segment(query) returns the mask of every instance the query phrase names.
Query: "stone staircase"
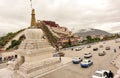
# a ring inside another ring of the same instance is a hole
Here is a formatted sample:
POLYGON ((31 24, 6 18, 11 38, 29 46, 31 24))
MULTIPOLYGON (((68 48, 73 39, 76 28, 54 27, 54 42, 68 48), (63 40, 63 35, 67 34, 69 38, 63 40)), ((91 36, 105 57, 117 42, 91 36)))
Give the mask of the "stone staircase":
POLYGON ((112 62, 110 63, 113 64, 116 68, 120 68, 120 53, 117 53, 113 58, 112 62))
POLYGON ((26 40, 24 40, 21 44, 19 48, 20 49, 39 49, 45 47, 50 47, 49 43, 44 40, 37 40, 33 39, 35 40, 28 39, 26 40))
MULTIPOLYGON (((49 59, 45 59, 41 61, 36 62, 38 63, 33 62, 35 63, 24 63, 21 67, 20 65, 19 71, 16 71, 17 75, 18 73, 20 77, 18 78, 31 78, 32 76, 32 78, 39 75, 54 69, 62 65, 62 62, 61 64, 58 58, 47 58, 49 59)), ((15 78, 15 77, 16 76, 12 77, 15 78)))
POLYGON ((59 57, 51 57, 53 58, 44 59, 40 61, 39 60, 36 64, 35 62, 33 63, 26 63, 22 65, 19 69, 19 71, 15 71, 14 73, 16 74, 12 75, 12 78, 39 78, 44 75, 50 73, 59 69, 67 65, 69 65, 67 64, 71 62, 71 58, 66 57, 62 57, 62 61, 60 63, 59 57))

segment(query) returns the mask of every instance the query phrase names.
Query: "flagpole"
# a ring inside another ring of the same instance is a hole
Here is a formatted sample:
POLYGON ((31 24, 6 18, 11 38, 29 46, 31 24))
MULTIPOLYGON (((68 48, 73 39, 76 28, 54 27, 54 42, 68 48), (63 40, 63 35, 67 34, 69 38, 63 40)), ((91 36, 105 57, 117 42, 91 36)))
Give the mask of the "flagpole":
POLYGON ((32 0, 30 0, 31 5, 30 3, 31 9, 32 11, 32 0))

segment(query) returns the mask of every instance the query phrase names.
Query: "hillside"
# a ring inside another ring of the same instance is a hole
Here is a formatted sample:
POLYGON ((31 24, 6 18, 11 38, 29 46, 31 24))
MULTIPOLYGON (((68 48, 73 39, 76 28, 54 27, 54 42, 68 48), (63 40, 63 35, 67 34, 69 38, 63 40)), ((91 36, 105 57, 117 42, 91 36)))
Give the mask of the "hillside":
POLYGON ((5 49, 10 45, 12 40, 20 33, 26 29, 22 29, 18 31, 13 33, 14 32, 11 32, 4 36, 0 37, 0 48, 5 49))
POLYGON ((89 34, 89 36, 94 35, 108 35, 108 36, 112 35, 112 34, 102 30, 96 29, 91 29, 93 28, 89 29, 82 29, 75 33, 74 34, 74 35, 78 35, 84 37, 88 36, 89 34))

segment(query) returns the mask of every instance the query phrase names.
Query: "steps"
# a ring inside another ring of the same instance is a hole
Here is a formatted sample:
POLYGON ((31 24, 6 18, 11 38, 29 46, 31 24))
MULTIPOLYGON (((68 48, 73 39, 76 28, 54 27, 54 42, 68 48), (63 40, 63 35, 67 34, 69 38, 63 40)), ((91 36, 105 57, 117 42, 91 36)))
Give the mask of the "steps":
POLYGON ((116 54, 116 55, 113 59, 111 63, 112 64, 117 68, 120 68, 120 53, 116 54))

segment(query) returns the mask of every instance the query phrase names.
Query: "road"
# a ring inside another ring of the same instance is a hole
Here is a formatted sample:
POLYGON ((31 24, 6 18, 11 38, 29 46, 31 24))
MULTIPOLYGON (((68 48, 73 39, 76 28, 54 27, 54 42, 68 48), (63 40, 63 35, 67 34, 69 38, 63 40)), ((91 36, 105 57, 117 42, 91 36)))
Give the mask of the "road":
POLYGON ((107 41, 104 45, 103 42, 101 42, 97 44, 92 45, 92 47, 90 48, 86 48, 86 46, 83 50, 79 51, 75 51, 67 50, 63 52, 65 52, 65 56, 68 57, 72 58, 76 56, 82 57, 83 58, 85 52, 91 52, 93 56, 91 57, 93 58, 88 58, 92 60, 93 60, 94 64, 91 66, 87 68, 84 68, 80 67, 80 64, 72 64, 72 62, 70 63, 66 66, 58 70, 53 72, 41 77, 42 78, 91 78, 91 77, 94 73, 96 70, 100 70, 104 69, 106 70, 110 70, 115 74, 117 70, 117 69, 113 64, 112 66, 111 62, 113 58, 116 54, 115 52, 114 54, 114 48, 118 49, 117 50, 118 53, 120 50, 119 51, 118 47, 120 44, 120 43, 116 43, 113 41, 108 41, 108 43, 107 41), (93 51, 94 46, 95 47, 99 47, 99 45, 103 45, 104 46, 103 48, 99 48, 99 50, 97 51, 93 51), (101 51, 105 51, 106 53, 106 55, 104 56, 98 56, 98 52, 100 52, 101 51), (106 45, 107 46, 110 46, 111 48, 111 50, 105 50, 106 45))
MULTIPOLYGON (((119 52, 120 54, 120 49, 117 47, 120 46, 120 43, 116 43, 114 42, 116 41, 112 40, 110 41, 105 42, 105 44, 102 43, 104 42, 100 42, 95 44, 90 45, 93 47, 89 48, 86 48, 87 45, 84 45, 84 48, 82 50, 78 51, 73 50, 73 52, 70 48, 65 50, 61 50, 65 53, 65 57, 74 58, 76 56, 78 56, 82 58, 84 57, 84 53, 89 52, 93 53, 92 54, 92 57, 88 59, 94 60, 93 61, 93 65, 87 68, 83 68, 79 65, 81 64, 73 64, 72 61, 64 66, 59 69, 56 68, 56 70, 52 72, 48 73, 46 71, 46 75, 45 73, 42 77, 39 78, 91 78, 91 77, 94 73, 96 70, 100 70, 104 69, 106 70, 110 70, 115 74, 118 69, 112 64, 111 63, 112 59, 113 61, 114 56, 116 56, 119 52), (105 51, 106 53, 106 55, 104 56, 98 56, 98 53, 102 51, 105 51), (106 45, 107 46, 110 46, 111 48, 111 50, 105 50, 106 45), (97 47, 100 49, 97 51, 93 51, 94 46, 95 47, 97 47), (103 48, 99 48, 100 44, 101 45, 105 46, 103 48), (115 47, 117 51, 115 54, 114 49, 115 47)), ((7 77, 3 77, 6 76, 10 76, 11 75, 11 71, 9 71, 5 69, 4 69, 0 71, 2 72, 0 73, 3 73, 0 78, 2 77, 3 78, 9 78, 7 77), (2 71, 4 70, 4 72, 2 71), (8 74, 9 72, 9 75, 8 74)), ((5 63, 1 64, 0 65, 0 69, 5 68, 7 67, 5 63)), ((49 57, 53 54, 48 54, 46 55, 40 57, 49 57)), ((63 62, 63 59, 62 60, 63 62)))

